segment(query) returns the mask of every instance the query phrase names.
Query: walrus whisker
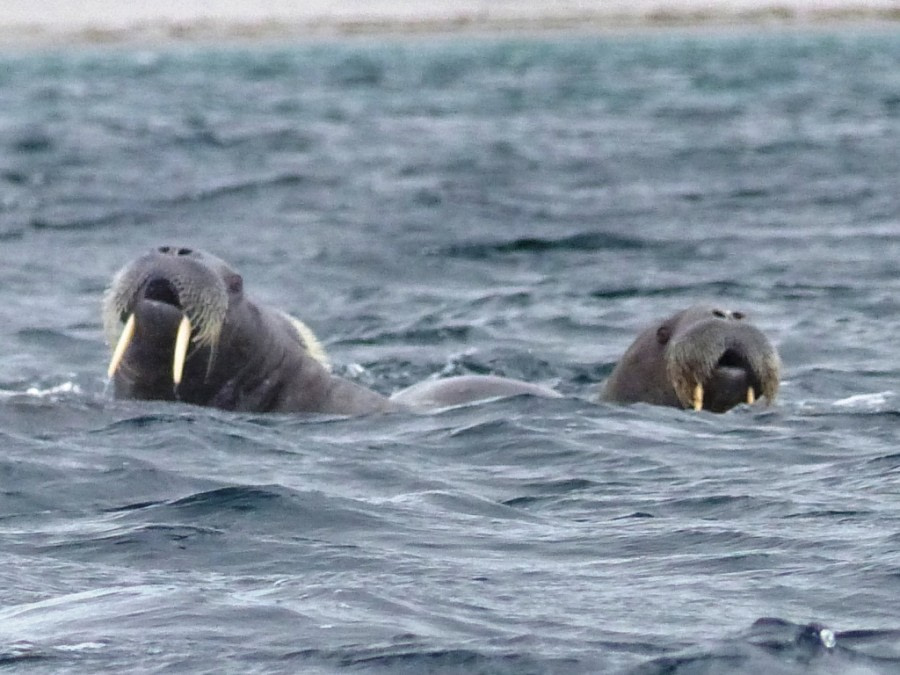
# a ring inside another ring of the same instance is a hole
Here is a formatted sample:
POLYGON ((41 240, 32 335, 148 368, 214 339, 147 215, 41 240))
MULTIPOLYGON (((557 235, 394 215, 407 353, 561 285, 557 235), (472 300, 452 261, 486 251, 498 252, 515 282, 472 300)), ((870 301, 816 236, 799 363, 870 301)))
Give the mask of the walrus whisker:
POLYGON ((134 335, 135 327, 135 319, 134 314, 131 314, 126 321, 121 334, 114 350, 108 369, 108 378, 112 378, 116 372, 134 335))
POLYGON ((176 386, 181 382, 186 358, 189 346, 191 331, 191 323, 186 314, 179 324, 176 336, 173 360, 173 381, 176 386))
POLYGON ((204 381, 208 381, 211 376, 217 355, 218 337, 217 337, 215 342, 209 343, 209 355, 207 361, 207 367, 204 381))

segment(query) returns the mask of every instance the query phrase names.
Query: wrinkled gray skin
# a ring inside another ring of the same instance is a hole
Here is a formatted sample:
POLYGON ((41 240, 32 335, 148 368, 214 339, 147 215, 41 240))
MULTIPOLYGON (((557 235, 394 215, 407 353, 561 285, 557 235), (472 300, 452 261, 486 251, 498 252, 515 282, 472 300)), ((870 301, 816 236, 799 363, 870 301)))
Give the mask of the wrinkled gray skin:
POLYGON ((397 405, 381 395, 335 375, 313 355, 296 326, 283 312, 256 304, 244 295, 242 278, 223 261, 209 254, 184 248, 160 247, 133 261, 118 273, 104 299, 104 321, 111 344, 115 344, 127 316, 135 314, 135 335, 112 379, 115 397, 122 399, 144 399, 176 401, 237 411, 272 412, 310 412, 332 414, 361 414, 398 409, 397 405), (176 386, 173 381, 172 368, 176 332, 184 314, 190 318, 193 330, 182 381, 176 386))
POLYGON ((775 349, 762 332, 750 324, 743 314, 706 306, 694 306, 680 312, 650 327, 639 335, 625 353, 610 375, 601 394, 601 400, 622 403, 644 402, 649 404, 690 408, 695 385, 699 383, 704 388, 703 409, 715 412, 724 412, 747 400, 747 390, 752 386, 756 398, 764 397, 770 403, 774 401, 780 382, 780 359, 775 349))

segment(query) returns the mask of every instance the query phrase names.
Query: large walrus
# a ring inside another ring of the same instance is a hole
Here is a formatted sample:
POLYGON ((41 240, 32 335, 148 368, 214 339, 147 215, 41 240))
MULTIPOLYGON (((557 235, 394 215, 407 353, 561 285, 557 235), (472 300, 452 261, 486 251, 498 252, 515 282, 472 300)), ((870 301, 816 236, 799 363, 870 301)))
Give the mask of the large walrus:
MULTIPOLYGON (((503 377, 471 375, 424 381, 387 397, 332 374, 321 345, 307 326, 286 313, 254 303, 244 295, 242 277, 216 256, 188 248, 160 247, 136 259, 117 272, 103 302, 103 321, 110 345, 115 345, 108 372, 117 398, 179 401, 240 411, 263 412, 312 412, 353 415, 409 409, 432 409, 515 395, 559 397, 559 393, 548 387, 503 377)), ((778 387, 779 357, 764 335, 737 313, 694 306, 641 334, 614 370, 600 398, 623 403, 640 402, 722 411, 762 396, 772 402, 778 387)))
POLYGON ((360 414, 392 410, 400 407, 379 394, 332 374, 322 349, 312 332, 301 322, 280 311, 257 304, 244 295, 242 277, 219 258, 197 250, 164 246, 149 252, 122 268, 115 276, 103 302, 103 321, 108 340, 115 346, 109 370, 116 398, 178 401, 239 411, 270 412, 315 412, 333 414, 360 414))

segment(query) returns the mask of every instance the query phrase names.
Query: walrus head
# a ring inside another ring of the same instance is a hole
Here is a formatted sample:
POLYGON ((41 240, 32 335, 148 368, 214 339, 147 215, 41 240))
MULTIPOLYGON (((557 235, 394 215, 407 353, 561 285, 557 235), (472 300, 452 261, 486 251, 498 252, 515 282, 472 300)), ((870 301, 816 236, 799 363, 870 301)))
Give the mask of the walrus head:
POLYGON ((242 277, 219 258, 203 252, 186 248, 164 246, 153 250, 126 265, 115 276, 103 299, 103 324, 109 344, 115 345, 108 372, 114 383, 116 395, 121 398, 176 400, 220 407, 233 407, 238 396, 245 396, 272 370, 261 360, 284 349, 285 339, 296 342, 314 358, 327 366, 323 351, 312 333, 304 324, 282 312, 265 312, 244 297, 242 277))
POLYGON ((763 333, 749 322, 744 314, 712 307, 696 306, 682 311, 643 332, 629 348, 607 381, 602 398, 620 402, 644 402, 718 412, 724 412, 742 403, 753 403, 761 397, 770 403, 776 398, 780 380, 780 360, 777 352, 763 333))

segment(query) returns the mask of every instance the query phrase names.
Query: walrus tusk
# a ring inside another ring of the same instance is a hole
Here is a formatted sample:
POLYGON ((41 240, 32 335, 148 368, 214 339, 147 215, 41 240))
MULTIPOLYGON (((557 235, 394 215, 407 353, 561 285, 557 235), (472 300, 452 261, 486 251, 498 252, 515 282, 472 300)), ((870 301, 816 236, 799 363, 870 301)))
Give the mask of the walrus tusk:
POLYGON ((173 364, 173 380, 175 385, 180 384, 182 377, 190 339, 191 331, 191 323, 187 316, 184 316, 179 325, 176 337, 173 364))
POLYGON ((702 410, 703 399, 704 391, 702 384, 698 383, 695 387, 693 393, 693 408, 696 412, 702 410))
POLYGON ((134 335, 135 321, 134 314, 130 314, 127 320, 114 350, 108 369, 108 378, 112 378, 117 370, 126 351, 134 335))
POLYGON ((755 401, 755 393, 753 387, 751 386, 752 387, 748 387, 746 399, 747 404, 753 404, 755 401))

